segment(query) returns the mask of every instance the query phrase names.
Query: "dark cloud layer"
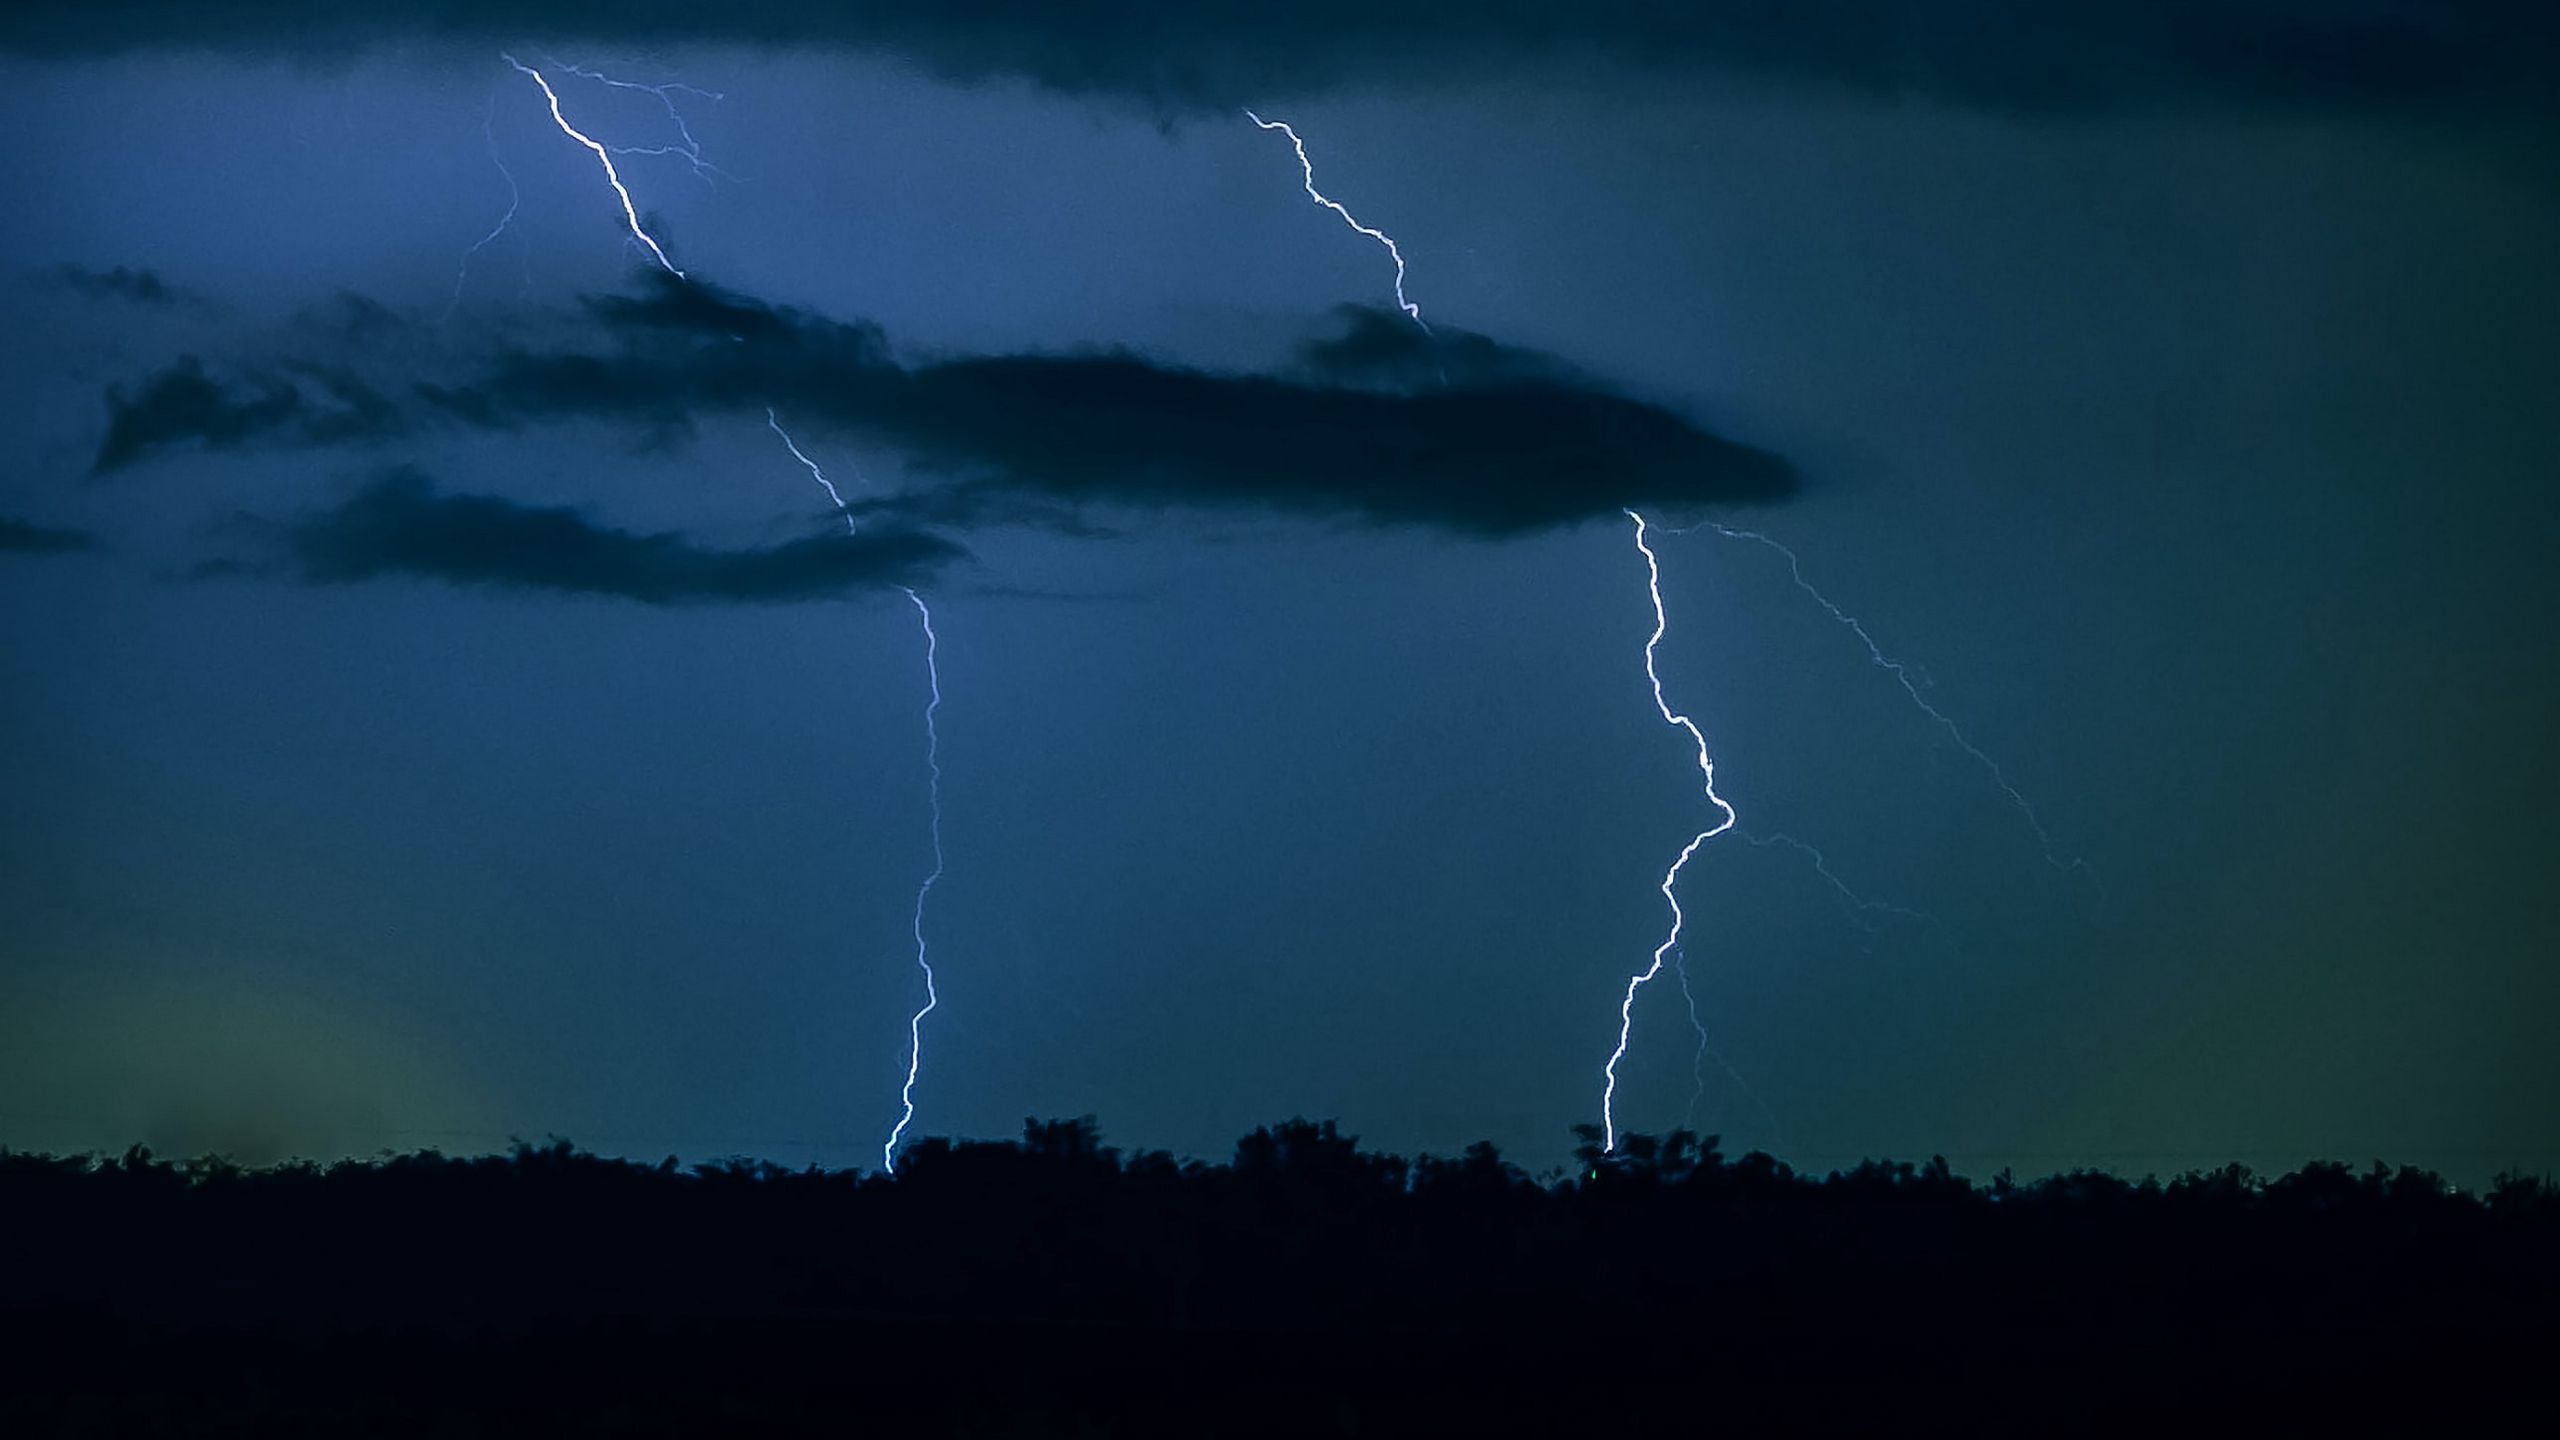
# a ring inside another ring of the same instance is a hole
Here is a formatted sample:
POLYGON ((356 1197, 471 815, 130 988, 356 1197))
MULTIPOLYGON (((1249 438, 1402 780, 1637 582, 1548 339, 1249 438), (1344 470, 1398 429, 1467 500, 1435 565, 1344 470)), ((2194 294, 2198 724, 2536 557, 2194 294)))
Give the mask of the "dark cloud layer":
POLYGON ((63 554, 96 549, 101 545, 97 536, 85 530, 47 526, 0 516, 0 553, 29 554, 63 554))
POLYGON ((2538 0, 1579 0, 1479 0, 1465 5, 1328 0, 1274 6, 1238 0, 1131 0, 1099 7, 1042 0, 880 0, 825 5, 799 0, 418 0, 402 5, 346 6, 330 0, 154 0, 109 6, 86 0, 17 0, 0 11, 0 48, 38 55, 197 47, 245 52, 321 52, 384 43, 736 43, 836 47, 901 54, 952 80, 1016 75, 1065 92, 1118 95, 1162 107, 1226 107, 1344 85, 1548 77, 1577 62, 1674 71, 1728 70, 2009 108, 2056 110, 2195 104, 2303 104, 2552 111, 2560 16, 2538 0))
MULTIPOLYGON (((1679 508, 1785 499, 1797 478, 1779 457, 1712 435, 1666 408, 1606 392, 1552 358, 1451 329, 1427 338, 1394 314, 1344 309, 1342 334, 1305 346, 1290 374, 1244 375, 1193 370, 1121 352, 960 357, 903 365, 875 325, 835 321, 660 275, 641 294, 588 301, 587 347, 501 350, 457 383, 417 382, 417 408, 450 423, 500 430, 577 418, 620 419, 672 442, 707 414, 781 412, 791 423, 863 434, 901 453, 928 487, 870 502, 871 510, 946 521, 998 519, 1067 530, 1089 527, 1088 507, 1257 511, 1331 520, 1425 526, 1471 535, 1511 535, 1654 505, 1679 508)), ((272 366, 225 384, 190 358, 109 399, 110 425, 96 468, 112 471, 172 445, 321 444, 395 433, 412 421, 355 376, 314 366, 272 366), (319 407, 287 375, 319 387, 330 401, 319 407)))
POLYGON ((395 403, 347 369, 299 361, 247 368, 235 380, 218 379, 196 357, 186 356, 148 378, 133 392, 112 386, 107 393, 108 426, 92 471, 101 475, 131 466, 171 446, 193 443, 212 449, 237 449, 256 443, 290 439, 312 445, 386 436, 402 428, 395 403))
POLYGON ((1792 471, 1778 458, 1707 435, 1668 412, 1641 403, 1551 385, 1513 383, 1402 394, 1203 374, 1107 356, 966 359, 914 372, 888 401, 895 408, 847 415, 955 472, 945 485, 872 503, 875 508, 945 519, 1014 518, 1024 498, 1135 508, 1261 509, 1312 517, 1427 526, 1486 536, 1518 534, 1613 514, 1623 507, 1776 500, 1791 491, 1792 471))
POLYGON ((528 506, 493 496, 441 493, 423 474, 403 466, 378 475, 342 503, 278 524, 251 522, 275 542, 273 560, 208 566, 208 573, 265 573, 315 584, 346 584, 389 578, 427 579, 460 585, 611 596, 660 605, 800 602, 895 586, 919 586, 967 553, 947 540, 910 530, 880 530, 852 536, 835 530, 764 549, 710 550, 673 533, 635 533, 600 525, 572 508, 528 506))
POLYGON ((1428 338, 1393 314, 1345 308, 1345 333, 1304 347, 1292 376, 1239 375, 1188 369, 1121 352, 963 357, 901 366, 876 327, 819 317, 660 277, 643 297, 591 301, 591 311, 617 343, 597 353, 509 353, 475 384, 433 393, 446 412, 488 426, 567 416, 619 415, 659 429, 683 428, 700 411, 781 408, 792 418, 862 432, 899 450, 942 483, 871 507, 946 520, 995 518, 1047 524, 1080 506, 1246 510, 1504 536, 1616 513, 1621 507, 1779 501, 1793 492, 1796 475, 1779 457, 1711 435, 1667 409, 1602 391, 1552 358, 1451 329, 1428 338))

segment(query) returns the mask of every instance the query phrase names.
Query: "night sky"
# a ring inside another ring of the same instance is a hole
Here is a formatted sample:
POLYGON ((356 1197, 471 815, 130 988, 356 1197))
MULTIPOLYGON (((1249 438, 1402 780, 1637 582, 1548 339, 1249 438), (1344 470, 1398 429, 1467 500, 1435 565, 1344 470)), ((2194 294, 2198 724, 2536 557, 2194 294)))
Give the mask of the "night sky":
POLYGON ((1658 522, 1666 698, 1701 725, 1739 821, 1682 874, 1691 1015, 1673 973, 1638 993, 1618 1123, 1696 1127, 1812 1167, 1939 1152, 1972 1172, 2389 1157, 2463 1178, 2560 1165, 2553 655, 2560 25, 2526 6, 1842 1, 1798 7, 1125 5, 1071 20, 1050 5, 417 5, 17 3, 0 20, 9 344, 0 361, 0 1145, 322 1156, 564 1135, 600 1152, 877 1165, 922 993, 908 927, 929 849, 921 593, 937 625, 945 871, 925 914, 937 978, 910 1134, 1009 1135, 1025 1116, 1095 1114, 1114 1141, 1214 1157, 1259 1122, 1332 1116, 1374 1146, 1448 1153, 1483 1137, 1543 1168, 1595 1122, 1622 989, 1664 936, 1663 867, 1715 814, 1645 681, 1646 573, 1622 506, 1658 522), (545 69, 571 122, 613 147, 700 150, 616 158, 679 282, 637 245, 601 170, 500 53, 545 69), (1308 199, 1290 145, 1243 107, 1298 127, 1325 193, 1398 242, 1428 335, 1397 312, 1387 252, 1308 199), (1931 719, 1767 549, 1712 524, 1777 539, 1998 773, 1931 719), (852 503, 855 535, 766 423, 767 405, 852 503))

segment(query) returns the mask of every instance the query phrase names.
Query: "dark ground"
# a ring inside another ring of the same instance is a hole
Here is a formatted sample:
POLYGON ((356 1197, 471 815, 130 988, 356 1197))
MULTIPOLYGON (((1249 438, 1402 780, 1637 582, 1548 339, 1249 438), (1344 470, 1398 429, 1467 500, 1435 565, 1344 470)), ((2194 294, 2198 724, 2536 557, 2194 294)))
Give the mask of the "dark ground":
POLYGON ((430 1156, 251 1172, 205 1163, 0 1156, 2 1434, 704 1434, 772 1430, 929 1435, 2056 1432, 2430 1431, 2550 1413, 2546 1375, 2560 1341, 2560 1189, 2518 1176, 2468 1196, 2419 1171, 2322 1165, 2264 1182, 2235 1169, 2139 1185, 2096 1174, 1977 1186, 1932 1166, 1882 1164, 1812 1180, 1760 1155, 1732 1161, 1672 1136, 1538 1183, 1480 1148, 1455 1161, 1365 1155, 1330 1127, 1293 1123, 1247 1136, 1230 1166, 1117 1155, 1075 1122, 1030 1126, 1022 1144, 917 1145, 894 1180, 739 1164, 683 1170, 599 1160, 560 1144, 470 1161, 430 1156))

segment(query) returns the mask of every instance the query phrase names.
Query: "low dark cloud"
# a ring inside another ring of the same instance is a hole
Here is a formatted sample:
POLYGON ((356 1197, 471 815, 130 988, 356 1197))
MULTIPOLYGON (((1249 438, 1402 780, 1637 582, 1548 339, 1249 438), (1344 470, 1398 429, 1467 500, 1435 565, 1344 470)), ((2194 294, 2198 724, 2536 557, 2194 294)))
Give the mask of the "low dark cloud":
POLYGON ((898 390, 893 411, 839 415, 845 422, 872 428, 951 475, 942 485, 868 502, 869 510, 943 520, 1020 519, 1024 500, 1145 509, 1261 510, 1312 518, 1431 527, 1480 536, 1515 535, 1614 514, 1623 507, 1769 501, 1784 498, 1795 486, 1791 467, 1773 455, 1713 437, 1660 407, 1537 382, 1393 393, 1165 368, 1131 356, 964 359, 915 371, 898 390))
POLYGON ((65 554, 98 549, 102 543, 96 535, 86 530, 47 526, 0 516, 0 553, 17 554, 65 554))
POLYGON ((121 265, 102 271, 66 263, 51 273, 54 286, 92 298, 121 300, 157 307, 173 306, 190 297, 178 288, 170 285, 152 270, 121 265))
POLYGON ((1090 507, 1264 512, 1499 536, 1563 525, 1647 504, 1680 507, 1783 500, 1797 484, 1782 458, 1713 435, 1665 408, 1605 391, 1553 358, 1447 328, 1427 337, 1397 313, 1344 308, 1341 333, 1306 345, 1286 375, 1231 374, 1171 365, 1126 352, 971 356, 900 365, 877 327, 768 306, 691 282, 657 278, 645 294, 589 303, 613 345, 593 352, 509 352, 475 382, 429 393, 447 415, 485 426, 570 417, 619 416, 661 433, 681 433, 700 412, 781 410, 794 420, 862 433, 903 453, 931 486, 867 502, 870 511, 950 522, 993 519, 1058 527, 1090 507))
POLYGON ((131 390, 111 386, 106 397, 108 425, 92 472, 102 474, 126 468, 173 446, 194 444, 219 451, 284 440, 320 445, 396 434, 403 422, 393 401, 347 368, 297 360, 249 367, 227 380, 211 374, 199 358, 186 355, 131 390))
POLYGON ((154 0, 106 6, 88 0, 17 0, 0 10, 0 49, 29 54, 88 54, 191 48, 250 53, 328 53, 391 43, 489 49, 530 40, 642 46, 696 42, 838 48, 900 55, 949 80, 1020 77, 1063 92, 1122 97, 1163 109, 1224 108, 1344 86, 1548 78, 1576 64, 1681 73, 1736 72, 2014 109, 2049 111, 2236 104, 2551 111, 2560 89, 2549 82, 2560 58, 2560 10, 2536 0, 1696 0, 1481 0, 1463 5, 1334 0, 1268 5, 1239 0, 1131 0, 1109 5, 1061 5, 1052 0, 887 0, 821 5, 799 0, 420 0, 389 6, 347 6, 328 0, 154 0))
POLYGON ((267 575, 327 586, 405 577, 504 589, 611 596, 658 605, 804 602, 897 586, 921 586, 967 553, 949 540, 912 530, 880 529, 853 536, 836 529, 765 548, 725 550, 703 547, 673 532, 637 533, 601 525, 572 508, 528 506, 495 496, 444 493, 414 468, 398 467, 376 476, 341 503, 282 522, 249 521, 246 528, 271 542, 270 558, 216 563, 202 573, 267 575))
POLYGON ((415 382, 405 393, 414 418, 354 375, 307 365, 268 365, 227 386, 191 358, 110 399, 111 425, 96 468, 111 471, 171 445, 323 444, 393 433, 425 420, 503 431, 575 419, 621 420, 660 444, 680 443, 705 415, 781 413, 790 424, 862 435, 902 454, 918 488, 866 501, 867 512, 938 522, 996 521, 1095 534, 1094 509, 1260 512, 1342 522, 1422 526, 1477 536, 1513 535, 1653 505, 1679 509, 1785 499, 1797 478, 1782 458, 1714 435, 1664 407, 1613 393, 1549 356, 1446 328, 1426 336, 1397 313, 1344 308, 1337 333, 1308 344, 1281 374, 1212 373, 1118 351, 954 357, 904 364, 876 325, 838 321, 660 275, 641 294, 588 300, 578 347, 510 348, 466 362, 462 380, 415 382))

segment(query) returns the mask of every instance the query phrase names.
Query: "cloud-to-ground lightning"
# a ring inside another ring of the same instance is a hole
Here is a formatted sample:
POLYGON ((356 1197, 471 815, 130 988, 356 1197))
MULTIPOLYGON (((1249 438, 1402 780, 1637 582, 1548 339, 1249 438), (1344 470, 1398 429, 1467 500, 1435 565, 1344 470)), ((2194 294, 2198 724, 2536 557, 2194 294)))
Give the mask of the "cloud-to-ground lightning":
POLYGON ((1766 547, 1786 560, 1793 583, 1863 645, 1872 663, 1892 676, 1914 706, 1945 733, 1954 744, 1983 769, 2036 836, 2049 863, 2061 869, 2087 872, 2086 862, 2077 858, 2065 859, 2057 853, 2055 841, 2032 804, 2009 778, 1997 761, 1975 744, 1952 718, 1925 698, 1907 663, 1888 656, 1861 621, 1851 615, 1807 579, 1797 552, 1766 534, 1709 522, 1706 528, 1723 537, 1766 547))
POLYGON ((502 54, 501 58, 511 67, 533 80, 544 94, 552 117, 562 132, 595 155, 620 203, 630 233, 669 274, 682 278, 684 272, 673 265, 656 239, 649 235, 641 223, 635 205, 614 164, 611 152, 604 146, 572 126, 563 113, 558 95, 541 71, 525 65, 510 54, 502 54))
MULTIPOLYGON (((925 1002, 910 1018, 910 1054, 900 1095, 901 1115, 883 1143, 883 1170, 894 1174, 896 1147, 915 1114, 914 1091, 920 1071, 922 1022, 939 1004, 924 923, 928 898, 946 870, 937 713, 942 702, 938 665, 938 639, 928 604, 914 588, 900 587, 918 614, 926 643, 925 657, 929 696, 924 715, 927 744, 928 801, 932 867, 915 892, 911 920, 916 965, 925 985, 925 1002)), ((767 406, 767 423, 796 461, 805 467, 847 524, 848 534, 859 533, 858 523, 835 484, 780 423, 775 408, 767 406)))
MULTIPOLYGON (((882 1146, 883 1170, 894 1174, 897 1145, 915 1115, 914 1092, 921 1069, 921 1024, 939 1006, 936 978, 930 961, 925 919, 929 897, 946 870, 938 716, 943 697, 939 678, 938 639, 929 605, 917 589, 899 587, 917 613, 925 640, 925 662, 929 696, 923 715, 927 741, 927 790, 932 867, 916 889, 911 915, 915 962, 925 985, 925 1003, 911 1015, 909 1058, 900 1093, 901 1114, 882 1146)), ((629 230, 671 275, 684 277, 641 226, 631 198, 612 162, 612 150, 572 127, 562 114, 557 94, 542 73, 507 54, 500 58, 541 86, 558 128, 596 155, 621 203, 629 230)), ((859 524, 834 482, 783 426, 774 407, 765 408, 768 426, 827 496, 852 534, 859 534, 859 524)), ((667 91, 678 88, 719 98, 716 94, 686 86, 651 87, 614 80, 591 71, 566 66, 563 71, 611 85, 654 93, 673 117, 686 144, 679 152, 702 168, 699 148, 667 91)))
POLYGON ((942 834, 941 778, 937 716, 942 699, 938 668, 938 642, 928 605, 913 588, 903 590, 919 614, 926 640, 925 660, 931 695, 924 714, 927 737, 928 790, 933 866, 915 894, 912 917, 916 962, 926 987, 925 1003, 910 1019, 910 1061, 901 1093, 902 1115, 883 1144, 883 1169, 894 1175, 897 1144, 914 1115, 913 1093, 920 1067, 921 1024, 939 1004, 934 972, 929 960, 924 920, 928 897, 945 870, 942 834))
POLYGON ((1653 952, 1649 966, 1631 976, 1622 997, 1618 1043, 1604 1066, 1603 1111, 1604 1150, 1615 1150, 1614 1102, 1618 1065, 1628 1050, 1632 1026, 1632 1008, 1638 991, 1661 972, 1667 955, 1681 943, 1685 917, 1675 893, 1680 873, 1702 845, 1735 826, 1739 815, 1716 791, 1712 754, 1702 731, 1691 718, 1669 706, 1657 668, 1656 651, 1667 630, 1667 617, 1661 594, 1659 561, 1647 540, 1647 523, 1641 515, 1631 509, 1625 512, 1634 525, 1634 542, 1648 568, 1648 589, 1656 622, 1644 648, 1645 669, 1656 707, 1666 723, 1685 730, 1693 740, 1704 795, 1722 817, 1683 846, 1666 871, 1659 887, 1672 916, 1666 936, 1653 952))
POLYGON ((1248 108, 1243 112, 1252 123, 1264 130, 1281 132, 1288 138, 1301 164, 1304 190, 1315 203, 1333 211, 1352 229, 1375 240, 1387 250, 1395 266, 1394 294, 1399 308, 1427 334, 1430 330, 1418 307, 1405 296, 1406 262, 1396 242, 1382 230, 1363 224, 1342 204, 1327 197, 1316 188, 1312 163, 1303 141, 1295 130, 1286 122, 1266 120, 1248 108))
MULTIPOLYGON (((1630 979, 1622 999, 1618 1045, 1605 1065, 1602 1107, 1606 1150, 1615 1150, 1614 1103, 1616 1068, 1628 1048, 1635 994, 1661 971, 1666 955, 1672 955, 1698 1042, 1692 1069, 1697 1085, 1690 1104, 1691 1115, 1703 1090, 1703 1063, 1711 1058, 1765 1114, 1768 1108, 1714 1048, 1690 986, 1681 936, 1684 918, 1674 892, 1679 875, 1700 846, 1736 824, 1736 814, 1714 789, 1712 760, 1703 735, 1692 721, 1668 707, 1655 664, 1656 649, 1666 628, 1658 560, 1646 540, 1647 521, 1631 508, 1625 512, 1635 526, 1635 545, 1646 561, 1656 626, 1643 654, 1656 705, 1667 722, 1687 729, 1695 741, 1707 796, 1722 813, 1722 821, 1695 836, 1679 853, 1663 877, 1660 889, 1674 916, 1667 939, 1653 952, 1650 965, 1630 979)), ((1387 250, 1395 264, 1395 292, 1399 306, 1426 335, 1432 334, 1418 307, 1405 297, 1406 263, 1396 242, 1382 231, 1361 223, 1343 206, 1322 194, 1315 186, 1312 163, 1302 139, 1286 122, 1268 121, 1249 109, 1242 112, 1259 128, 1285 133, 1301 163, 1305 192, 1317 203, 1336 212, 1353 230, 1374 239, 1387 250)))

